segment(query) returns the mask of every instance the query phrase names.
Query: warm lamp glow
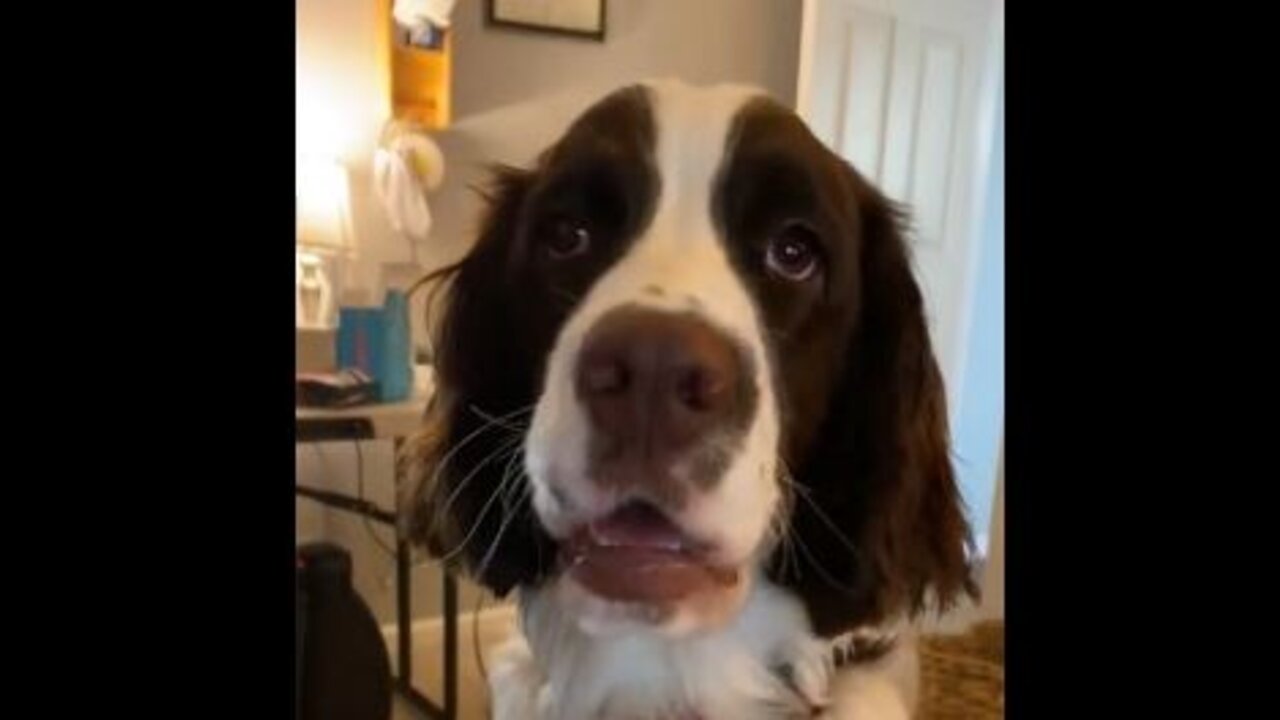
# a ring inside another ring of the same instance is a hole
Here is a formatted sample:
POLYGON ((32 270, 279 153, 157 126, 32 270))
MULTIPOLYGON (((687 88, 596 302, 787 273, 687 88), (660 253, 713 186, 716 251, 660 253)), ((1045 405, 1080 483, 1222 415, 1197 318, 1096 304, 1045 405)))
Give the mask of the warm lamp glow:
POLYGON ((299 160, 296 175, 297 222, 297 244, 308 248, 332 250, 348 250, 351 246, 351 230, 349 220, 349 184, 345 168, 337 162, 311 159, 299 160))

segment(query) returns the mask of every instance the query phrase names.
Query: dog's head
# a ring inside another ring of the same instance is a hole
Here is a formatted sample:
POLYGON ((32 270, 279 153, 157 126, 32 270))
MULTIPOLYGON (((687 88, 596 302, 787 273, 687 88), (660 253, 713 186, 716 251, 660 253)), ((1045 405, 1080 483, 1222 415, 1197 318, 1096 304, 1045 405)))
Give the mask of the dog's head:
POLYGON ((758 568, 801 598, 818 633, 828 634, 921 608, 929 591, 943 604, 971 585, 966 560, 968 533, 950 463, 944 394, 897 209, 853 169, 821 144, 794 113, 748 89, 660 83, 621 89, 585 111, 531 169, 498 171, 484 228, 475 248, 453 269, 437 352, 438 392, 420 448, 423 481, 409 503, 411 532, 439 555, 463 560, 480 582, 501 594, 516 586, 552 586, 586 621, 622 618, 678 629, 706 626, 733 614, 758 568))

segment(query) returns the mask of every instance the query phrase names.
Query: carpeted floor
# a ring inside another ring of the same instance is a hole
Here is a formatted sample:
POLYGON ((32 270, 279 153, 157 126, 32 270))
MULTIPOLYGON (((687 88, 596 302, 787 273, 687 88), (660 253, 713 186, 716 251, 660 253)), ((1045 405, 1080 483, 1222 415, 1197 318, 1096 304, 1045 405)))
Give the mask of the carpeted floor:
POLYGON ((918 720, 998 720, 1004 717, 1004 627, 1001 621, 988 621, 975 624, 963 633, 950 635, 936 634, 923 636, 920 643, 921 667, 921 703, 917 716, 918 720))

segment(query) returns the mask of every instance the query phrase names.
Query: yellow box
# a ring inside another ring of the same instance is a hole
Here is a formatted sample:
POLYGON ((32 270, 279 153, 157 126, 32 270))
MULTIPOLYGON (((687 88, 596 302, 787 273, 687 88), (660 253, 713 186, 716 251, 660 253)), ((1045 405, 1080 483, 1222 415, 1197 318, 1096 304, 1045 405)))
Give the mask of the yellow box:
POLYGON ((439 50, 405 46, 395 40, 396 25, 392 15, 392 0, 377 0, 379 65, 383 73, 383 86, 390 103, 391 116, 396 119, 412 121, 422 125, 429 130, 439 130, 447 127, 451 117, 451 78, 452 32, 446 32, 442 46, 439 50))

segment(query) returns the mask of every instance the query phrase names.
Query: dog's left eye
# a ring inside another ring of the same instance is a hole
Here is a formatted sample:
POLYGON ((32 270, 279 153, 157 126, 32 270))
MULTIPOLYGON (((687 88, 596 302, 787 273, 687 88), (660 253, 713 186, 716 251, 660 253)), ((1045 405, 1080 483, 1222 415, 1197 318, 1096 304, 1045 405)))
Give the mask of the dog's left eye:
POLYGON ((555 259, 568 259, 585 253, 591 245, 591 234, 585 223, 567 218, 556 219, 551 225, 545 243, 548 254, 555 259))
POLYGON ((770 238, 766 249, 765 264, 770 273, 782 279, 793 282, 801 282, 809 279, 819 270, 820 256, 814 232, 804 225, 792 223, 786 226, 770 238))

